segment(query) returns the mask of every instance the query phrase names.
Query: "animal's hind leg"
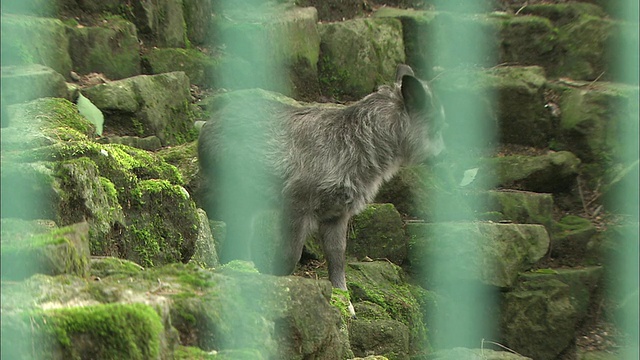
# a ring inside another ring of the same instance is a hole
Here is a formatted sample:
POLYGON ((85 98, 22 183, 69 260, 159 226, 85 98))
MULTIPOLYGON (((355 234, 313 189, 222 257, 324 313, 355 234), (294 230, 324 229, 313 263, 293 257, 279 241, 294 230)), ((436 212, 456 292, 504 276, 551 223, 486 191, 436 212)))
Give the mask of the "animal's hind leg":
POLYGON ((345 215, 329 220, 320 221, 319 230, 322 241, 323 249, 328 262, 329 277, 331 282, 334 287, 346 290, 345 269, 346 236, 349 217, 345 215))
POLYGON ((295 269, 295 267, 300 260, 306 239, 312 229, 313 225, 312 220, 300 214, 285 213, 282 219, 282 241, 280 245, 280 256, 274 263, 273 273, 277 275, 290 275, 295 269))
MULTIPOLYGON (((341 216, 320 222, 319 229, 320 235, 322 239, 323 250, 328 262, 329 277, 333 287, 343 290, 347 290, 345 273, 346 259, 345 253, 346 249, 346 238, 349 218, 348 214, 342 214, 341 216)), ((349 309, 352 316, 355 316, 355 312, 350 302, 349 309)))

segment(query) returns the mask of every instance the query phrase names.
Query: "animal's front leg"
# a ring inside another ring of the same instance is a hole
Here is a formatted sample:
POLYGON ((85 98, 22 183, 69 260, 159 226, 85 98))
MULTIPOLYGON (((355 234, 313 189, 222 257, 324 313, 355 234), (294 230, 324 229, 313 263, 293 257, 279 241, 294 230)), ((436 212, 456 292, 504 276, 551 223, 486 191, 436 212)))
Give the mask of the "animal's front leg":
POLYGON ((294 272, 295 268, 301 257, 306 238, 310 230, 309 228, 311 223, 301 212, 289 211, 284 213, 281 224, 282 228, 282 239, 283 243, 280 250, 280 255, 278 260, 275 265, 273 274, 280 275, 289 275, 294 272))
MULTIPOLYGON (((328 220, 322 221, 319 226, 319 231, 322 238, 322 243, 325 256, 328 262, 329 277, 333 287, 347 291, 345 272, 345 263, 346 239, 349 217, 346 213, 339 217, 328 220)), ((352 316, 356 316, 353 306, 349 301, 349 311, 352 316)))

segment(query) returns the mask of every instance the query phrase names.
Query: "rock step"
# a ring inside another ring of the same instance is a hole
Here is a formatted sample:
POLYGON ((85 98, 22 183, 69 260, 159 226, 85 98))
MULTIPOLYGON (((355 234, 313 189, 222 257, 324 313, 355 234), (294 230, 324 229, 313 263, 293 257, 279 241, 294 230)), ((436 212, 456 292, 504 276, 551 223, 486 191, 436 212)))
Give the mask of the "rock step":
POLYGON ((92 277, 101 281, 75 276, 35 276, 23 282, 3 282, 3 298, 2 305, 3 353, 18 359, 29 353, 30 358, 43 358, 51 345, 57 350, 50 359, 83 358, 172 359, 176 345, 196 346, 209 352, 253 354, 249 358, 289 358, 305 357, 337 360, 352 357, 348 349, 346 334, 340 333, 340 314, 330 303, 331 287, 330 282, 292 277, 278 277, 258 274, 254 268, 224 267, 214 271, 183 264, 173 264, 144 270, 125 260, 107 257, 92 260, 92 277), (41 341, 31 342, 32 336, 43 336, 47 341, 41 341))

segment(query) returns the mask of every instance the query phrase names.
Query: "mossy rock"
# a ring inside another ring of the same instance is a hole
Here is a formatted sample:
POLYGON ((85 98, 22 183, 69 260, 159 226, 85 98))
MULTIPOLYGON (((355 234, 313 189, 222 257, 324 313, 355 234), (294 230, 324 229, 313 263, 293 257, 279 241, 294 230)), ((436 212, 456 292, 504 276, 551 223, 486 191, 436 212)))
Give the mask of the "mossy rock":
POLYGON ((3 12, 14 14, 18 14, 36 16, 53 18, 56 17, 64 4, 64 1, 58 1, 52 2, 48 0, 25 0, 27 1, 15 2, 6 2, 3 6, 3 12))
MULTIPOLYGON (((9 105, 46 97, 69 98, 68 92, 64 77, 49 67, 37 64, 32 65, 10 66, 2 66, 2 95, 3 107, 9 105)), ((5 118, 3 120, 3 128, 8 123, 5 118)))
POLYGON ((27 314, 14 315, 3 321, 3 332, 12 335, 3 336, 3 354, 19 360, 28 354, 36 358, 46 357, 52 359, 79 358, 112 359, 116 358, 139 359, 168 359, 171 351, 164 338, 164 328, 160 317, 150 305, 139 304, 110 304, 74 307, 35 311, 27 314))
POLYGON ((203 87, 212 87, 216 84, 213 83, 215 72, 217 70, 218 62, 212 58, 195 49, 167 48, 153 48, 142 59, 148 67, 150 74, 157 74, 176 71, 184 71, 189 78, 190 83, 203 87))
POLYGON ((67 160, 55 163, 55 180, 54 188, 59 198, 57 205, 57 214, 56 219, 62 224, 74 223, 89 219, 91 230, 89 234, 92 253, 96 254, 98 249, 110 242, 114 230, 125 225, 125 217, 122 207, 119 202, 117 192, 113 183, 108 179, 99 175, 98 167, 87 157, 67 160))
POLYGON ((612 165, 619 162, 628 163, 634 160, 625 154, 625 145, 633 149, 633 144, 626 145, 630 139, 625 134, 636 134, 638 130, 638 101, 638 88, 634 86, 602 82, 592 86, 579 86, 588 84, 581 82, 575 82, 573 86, 568 86, 561 83, 555 84, 554 88, 560 95, 559 105, 562 110, 557 137, 556 148, 572 151, 585 163, 591 163, 596 165, 589 177, 601 176, 603 171, 612 165))
POLYGON ((36 219, 57 219, 57 205, 60 199, 55 189, 55 181, 53 167, 53 163, 41 162, 24 164, 3 159, 1 176, 2 186, 2 213, 3 217, 11 217, 31 220, 36 219))
POLYGON ((197 157, 197 141, 193 141, 184 144, 161 149, 155 153, 169 164, 175 166, 178 170, 184 182, 185 186, 191 194, 196 194, 200 179, 198 178, 199 168, 197 157))
POLYGON ((190 43, 195 46, 204 45, 210 40, 212 28, 211 15, 213 12, 213 3, 208 1, 190 0, 183 0, 183 11, 187 37, 190 43))
POLYGON ((198 235, 194 245, 194 252, 189 261, 194 262, 203 267, 212 268, 219 266, 219 263, 216 245, 218 243, 215 239, 205 211, 201 209, 197 209, 200 222, 198 226, 198 235))
POLYGON ((495 67, 485 71, 469 70, 451 70, 442 74, 431 82, 434 91, 439 97, 446 112, 447 120, 453 134, 448 135, 454 142, 465 145, 477 143, 477 133, 468 131, 469 106, 473 105, 473 112, 479 127, 489 132, 495 131, 497 137, 481 143, 480 151, 485 153, 496 140, 502 143, 517 144, 544 148, 548 146, 553 128, 549 111, 544 107, 545 99, 546 79, 544 69, 538 66, 510 66, 506 67, 495 67), (471 105, 465 107, 458 104, 462 98, 471 105))
POLYGON ((608 60, 605 54, 613 30, 613 21, 606 18, 602 8, 593 4, 579 3, 569 4, 541 4, 532 6, 528 9, 524 9, 524 13, 544 17, 552 21, 555 28, 556 52, 561 51, 562 57, 556 57, 556 64, 547 64, 553 66, 546 66, 550 75, 556 77, 565 76, 573 79, 588 80, 593 80, 601 76, 608 68, 607 64, 608 60))
MULTIPOLYGON (((76 105, 62 98, 43 98, 24 103, 11 106, 7 109, 11 119, 7 128, 3 128, 2 134, 3 154, 14 153, 22 154, 24 150, 32 149, 64 142, 87 140, 95 136, 95 126, 78 113, 76 105)), ((20 158, 29 159, 29 154, 24 154, 20 158)), ((30 159, 43 160, 34 156, 30 159)))
POLYGON ((400 20, 388 18, 372 18, 370 19, 357 19, 341 22, 320 24, 318 29, 321 37, 319 71, 319 77, 323 94, 337 98, 356 100, 372 92, 378 85, 389 84, 395 81, 395 71, 397 64, 405 62, 404 47, 402 37, 402 26, 400 20), (351 60, 355 58, 360 59, 356 64, 351 60))
MULTIPOLYGON (((414 354, 423 350, 428 343, 427 329, 422 314, 422 308, 414 295, 413 286, 406 283, 402 269, 390 263, 382 261, 368 262, 349 263, 346 270, 347 285, 349 289, 351 300, 356 306, 360 301, 380 306, 391 319, 398 321, 406 326, 409 332, 409 354, 414 354)), ((374 320, 381 316, 379 314, 371 321, 383 321, 377 325, 384 325, 386 320, 374 320)))
POLYGON ((80 74, 88 74, 94 72, 103 73, 108 79, 121 79, 137 75, 141 73, 140 60, 140 46, 135 26, 130 22, 118 17, 111 17, 102 21, 99 26, 91 27, 66 27, 69 38, 69 52, 74 65, 74 70, 80 74))
POLYGON ((157 136, 161 141, 163 145, 175 145, 195 140, 197 133, 194 127, 195 113, 190 103, 189 79, 184 72, 172 72, 155 75, 142 75, 111 82, 84 89, 82 93, 105 114, 105 132, 121 135, 144 137, 149 136, 157 136))
POLYGON ((506 288, 513 285, 520 272, 531 269, 548 251, 550 242, 548 233, 542 225, 520 224, 501 224, 481 222, 445 222, 441 223, 407 223, 407 232, 410 237, 409 244, 409 261, 413 270, 423 282, 435 285, 453 281, 469 281, 482 283, 486 285, 506 288))
POLYGON ((498 220, 508 220, 516 223, 529 224, 539 224, 544 225, 548 232, 552 232, 553 218, 553 198, 551 194, 547 194, 530 192, 506 190, 500 191, 490 191, 480 196, 485 199, 483 203, 486 207, 482 211, 492 212, 493 211, 498 212, 500 216, 498 220))
POLYGON ((471 211, 468 194, 459 185, 459 180, 456 175, 461 175, 458 164, 454 165, 443 162, 439 164, 427 165, 422 164, 403 167, 392 179, 382 185, 375 199, 375 203, 390 203, 394 206, 404 219, 418 219, 431 222, 438 218, 438 221, 470 219, 471 211), (456 199, 455 204, 449 203, 439 203, 438 206, 434 206, 437 194, 443 194, 456 199))
POLYGON ((185 21, 182 1, 161 0, 153 3, 149 3, 133 2, 129 7, 124 15, 135 24, 139 34, 145 41, 145 43, 160 47, 186 47, 188 43, 188 39, 186 34, 187 28, 185 21))
MULTIPOLYGON (((59 311, 66 314, 78 309, 81 314, 87 312, 99 314, 110 309, 114 322, 123 328, 118 336, 103 336, 99 339, 85 336, 93 341, 97 349, 112 349, 121 343, 111 342, 128 336, 133 328, 117 316, 123 311, 140 327, 137 334, 146 336, 126 346, 137 346, 131 354, 148 348, 149 343, 158 342, 160 353, 150 358, 171 359, 176 345, 195 346, 206 352, 216 351, 221 359, 250 354, 250 359, 269 358, 302 359, 306 358, 345 359, 342 336, 339 332, 340 318, 338 311, 330 305, 331 287, 330 282, 294 277, 275 277, 249 272, 221 272, 203 269, 195 265, 173 264, 143 270, 131 263, 112 258, 97 259, 103 266, 98 272, 101 276, 99 281, 71 276, 52 276, 37 275, 21 282, 2 282, 3 298, 2 306, 3 330, 22 336, 32 334, 28 315, 59 311), (127 310, 139 309, 160 324, 160 332, 146 333, 149 318, 127 310), (22 322, 9 321, 9 316, 20 318, 22 322)), ((48 322, 48 327, 52 334, 71 338, 84 333, 86 324, 72 329, 65 326, 71 323, 48 322)), ((82 339, 75 339, 62 348, 68 355, 84 351, 82 339)), ((93 318, 95 334, 100 335, 100 329, 110 329, 110 323, 100 317, 93 318)), ((24 354, 31 354, 30 337, 25 337, 18 350, 25 350, 24 354)), ((3 355, 8 348, 3 335, 3 355)), ((131 358, 118 352, 117 358, 131 358)), ((37 321, 38 328, 43 329, 42 322, 37 321)))
POLYGON ((92 276, 100 278, 111 276, 135 276, 141 272, 144 268, 137 264, 131 261, 114 257, 100 257, 91 259, 91 268, 90 272, 92 276))
POLYGON ((477 181, 487 187, 499 186, 521 190, 548 193, 568 192, 574 185, 579 171, 580 159, 568 151, 559 151, 537 156, 521 155, 511 155, 486 159, 479 172, 477 181))
POLYGON ((20 240, 2 237, 2 279, 21 280, 36 273, 49 275, 72 274, 84 277, 88 275, 89 267, 89 227, 87 222, 52 230, 48 232, 20 240))
MULTIPOLYGON (((187 262, 193 256, 201 222, 195 205, 184 188, 178 185, 174 185, 165 180, 151 179, 140 181, 131 191, 132 195, 131 206, 127 210, 127 232, 122 246, 118 248, 116 254, 146 267, 176 262, 187 262)), ((100 249, 102 253, 112 254, 113 248, 100 249)))
POLYGON ((387 18, 400 20, 402 24, 403 41, 405 49, 406 61, 417 73, 421 77, 427 79, 433 78, 433 68, 435 65, 435 49, 432 43, 433 39, 423 35, 431 33, 436 15, 437 17, 437 12, 408 9, 400 9, 389 7, 382 7, 375 11, 373 16, 377 18, 387 18))
POLYGON ((558 30, 550 20, 546 18, 537 16, 515 16, 501 19, 500 60, 504 62, 511 62, 524 65, 536 65, 544 67, 547 72, 555 68, 563 55, 560 49, 558 30))
POLYGON ((93 134, 93 126, 76 112, 74 105, 63 99, 43 99, 11 108, 16 118, 11 127, 26 136, 25 144, 18 146, 20 139, 14 139, 16 148, 9 152, 3 148, 3 162, 3 179, 11 186, 3 189, 3 200, 16 199, 9 202, 3 201, 3 215, 27 218, 48 218, 65 225, 87 220, 90 225, 91 252, 95 255, 111 255, 125 257, 146 266, 178 261, 187 262, 192 255, 200 224, 195 205, 182 185, 183 181, 177 169, 153 153, 117 144, 99 144, 89 140, 87 134, 93 134), (45 201, 41 203, 29 201, 33 196, 45 201), (72 134, 67 137, 55 136, 61 134, 72 134), (15 206, 23 203, 30 206, 15 206))
POLYGON ((365 320, 355 319, 349 326, 349 336, 351 348, 356 356, 365 356, 373 354, 385 356, 390 359, 409 359, 409 330, 407 326, 399 321, 389 319, 387 320, 365 320))
POLYGON ((589 265, 584 262, 587 252, 588 254, 590 244, 597 232, 595 225, 588 219, 572 215, 567 215, 554 224, 554 229, 552 234, 551 255, 560 264, 568 266, 589 265))
POLYGON ((367 206, 361 213, 353 217, 352 222, 352 229, 347 240, 347 255, 355 257, 360 260, 366 257, 374 259, 387 259, 397 264, 402 264, 406 256, 407 251, 406 246, 406 239, 401 216, 392 204, 372 204, 367 206))
POLYGON ((286 4, 276 4, 272 2, 268 2, 248 10, 246 6, 227 6, 220 12, 224 14, 216 19, 216 42, 226 44, 226 53, 221 60, 219 78, 215 81, 221 87, 232 89, 261 88, 278 92, 300 99, 315 99, 318 95, 318 65, 320 39, 317 28, 317 10, 311 7, 302 8, 286 4))
POLYGON ((99 143, 108 144, 119 144, 144 150, 149 151, 155 152, 162 148, 162 141, 156 136, 139 137, 137 136, 121 136, 111 135, 111 136, 99 138, 98 141, 99 143))
POLYGON ((68 52, 69 39, 66 33, 66 26, 58 19, 19 15, 2 13, 2 33, 13 35, 3 40, 2 45, 3 60, 1 65, 16 65, 39 64, 47 66, 51 68, 68 79, 72 66, 72 62, 68 52))
POLYGON ((571 287, 558 279, 554 276, 542 274, 531 274, 522 276, 515 289, 504 294, 501 316, 500 320, 503 339, 501 343, 523 355, 536 359, 552 359, 556 357, 566 349, 572 346, 576 335, 576 327, 578 320, 578 313, 572 301, 571 287))

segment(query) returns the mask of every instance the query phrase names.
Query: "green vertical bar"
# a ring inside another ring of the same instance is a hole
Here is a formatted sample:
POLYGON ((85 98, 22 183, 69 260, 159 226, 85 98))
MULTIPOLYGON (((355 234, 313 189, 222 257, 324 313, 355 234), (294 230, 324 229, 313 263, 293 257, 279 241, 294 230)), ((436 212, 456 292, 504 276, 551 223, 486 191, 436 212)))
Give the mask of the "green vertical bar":
MULTIPOLYGON (((470 277, 459 269, 469 269, 469 264, 485 264, 480 251, 459 251, 453 243, 430 250, 428 274, 437 274, 438 278, 429 279, 429 289, 444 297, 438 304, 439 311, 429 315, 437 338, 435 342, 436 349, 459 347, 480 348, 483 338, 492 338, 495 317, 486 312, 494 307, 491 289, 476 280, 464 281, 470 277)), ((456 73, 456 79, 468 84, 476 84, 480 71, 488 64, 493 64, 494 51, 489 47, 493 41, 479 17, 472 14, 483 14, 487 12, 486 2, 481 0, 455 1, 440 0, 435 2, 436 14, 434 34, 426 34, 433 49, 434 58, 426 60, 442 68, 444 79, 449 74, 456 73)), ((447 90, 438 93, 445 110, 447 122, 450 126, 445 134, 448 164, 477 164, 482 149, 486 149, 493 141, 495 129, 491 125, 479 96, 493 102, 493 94, 470 91, 451 91, 453 84, 438 84, 438 88, 447 90)), ((430 205, 435 211, 434 222, 426 236, 432 239, 445 238, 447 226, 437 225, 457 218, 469 221, 482 205, 478 197, 462 196, 458 188, 436 193, 430 205)), ((438 178, 462 178, 462 174, 450 174, 450 166, 434 167, 438 178)), ((475 269, 475 274, 480 273, 480 269, 475 269)))
MULTIPOLYGON (((26 220, 31 220, 42 215, 45 206, 44 199, 39 198, 33 186, 33 179, 26 179, 17 163, 10 161, 4 153, 0 165, 1 180, 0 185, 0 196, 2 223, 1 234, 16 234, 25 229, 14 221, 4 221, 9 216, 26 220)), ((26 14, 35 10, 31 2, 2 0, 2 31, 0 39, 0 62, 4 74, 7 65, 24 65, 32 61, 28 52, 20 50, 28 49, 33 40, 21 31, 22 27, 12 26, 17 20, 4 22, 9 17, 18 17, 14 14, 26 14)), ((43 349, 42 334, 35 329, 28 329, 28 319, 23 313, 3 313, 0 318, 1 330, 0 358, 4 359, 33 358, 32 343, 38 343, 37 349, 43 349)), ((10 303, 14 301, 14 297, 21 296, 20 301, 30 302, 30 299, 11 291, 18 283, 11 280, 24 278, 25 274, 32 274, 37 265, 32 263, 24 256, 24 252, 8 251, 2 255, 12 254, 8 257, 2 256, 2 299, 10 303)), ((9 137, 21 134, 4 130, 11 125, 10 101, 31 97, 28 88, 16 88, 16 84, 0 76, 1 96, 1 134, 0 145, 5 152, 5 142, 16 143, 20 141, 9 137)), ((49 14, 50 2, 46 1, 39 5, 38 12, 49 14)), ((45 62, 50 59, 41 59, 45 62)))
MULTIPOLYGON (((260 96, 255 93, 238 91, 230 96, 234 104, 247 102, 245 106, 234 106, 214 115, 221 117, 208 120, 219 121, 221 125, 220 131, 225 134, 222 141, 227 156, 215 171, 221 175, 216 175, 222 189, 215 205, 221 216, 227 223, 227 238, 225 242, 225 253, 231 256, 225 260, 253 260, 271 244, 258 241, 263 234, 255 234, 256 219, 252 217, 257 209, 274 209, 274 204, 264 194, 269 186, 267 169, 257 166, 251 167, 246 164, 261 164, 261 159, 267 155, 262 152, 266 145, 265 133, 271 131, 265 125, 270 123, 268 110, 261 107, 260 96)), ((287 93, 285 77, 281 62, 282 44, 286 45, 286 34, 278 33, 277 19, 280 15, 267 0, 222 0, 214 3, 217 22, 214 35, 223 47, 225 60, 221 62, 216 78, 219 82, 216 87, 235 90, 260 88, 287 93)), ((260 286, 252 288, 243 285, 242 290, 220 296, 237 297, 224 300, 238 305, 243 310, 223 314, 231 327, 221 346, 222 349, 252 349, 267 358, 274 349, 255 349, 256 344, 264 344, 266 339, 254 338, 271 335, 245 330, 257 326, 249 322, 264 308, 261 303, 269 300, 260 297, 270 293, 260 286)), ((263 318, 270 318, 265 313, 263 318)))
MULTIPOLYGON (((627 107, 628 112, 619 112, 618 122, 631 122, 620 127, 627 130, 621 132, 618 139, 622 153, 618 154, 625 166, 636 163, 635 170, 631 170, 613 193, 615 211, 624 216, 624 223, 617 232, 615 258, 608 260, 614 267, 610 272, 615 283, 612 292, 613 303, 617 308, 617 323, 624 336, 624 345, 620 352, 620 359, 633 360, 640 358, 639 344, 640 328, 638 306, 640 273, 639 258, 639 177, 637 164, 639 157, 639 143, 638 124, 640 117, 638 110, 638 98, 630 98, 631 106, 627 107)), ((614 30, 620 35, 619 42, 615 44, 614 53, 610 54, 612 60, 614 77, 616 81, 638 86, 639 82, 638 44, 639 20, 639 4, 637 0, 624 0, 608 3, 609 10, 615 18, 624 21, 623 26, 614 30)))

